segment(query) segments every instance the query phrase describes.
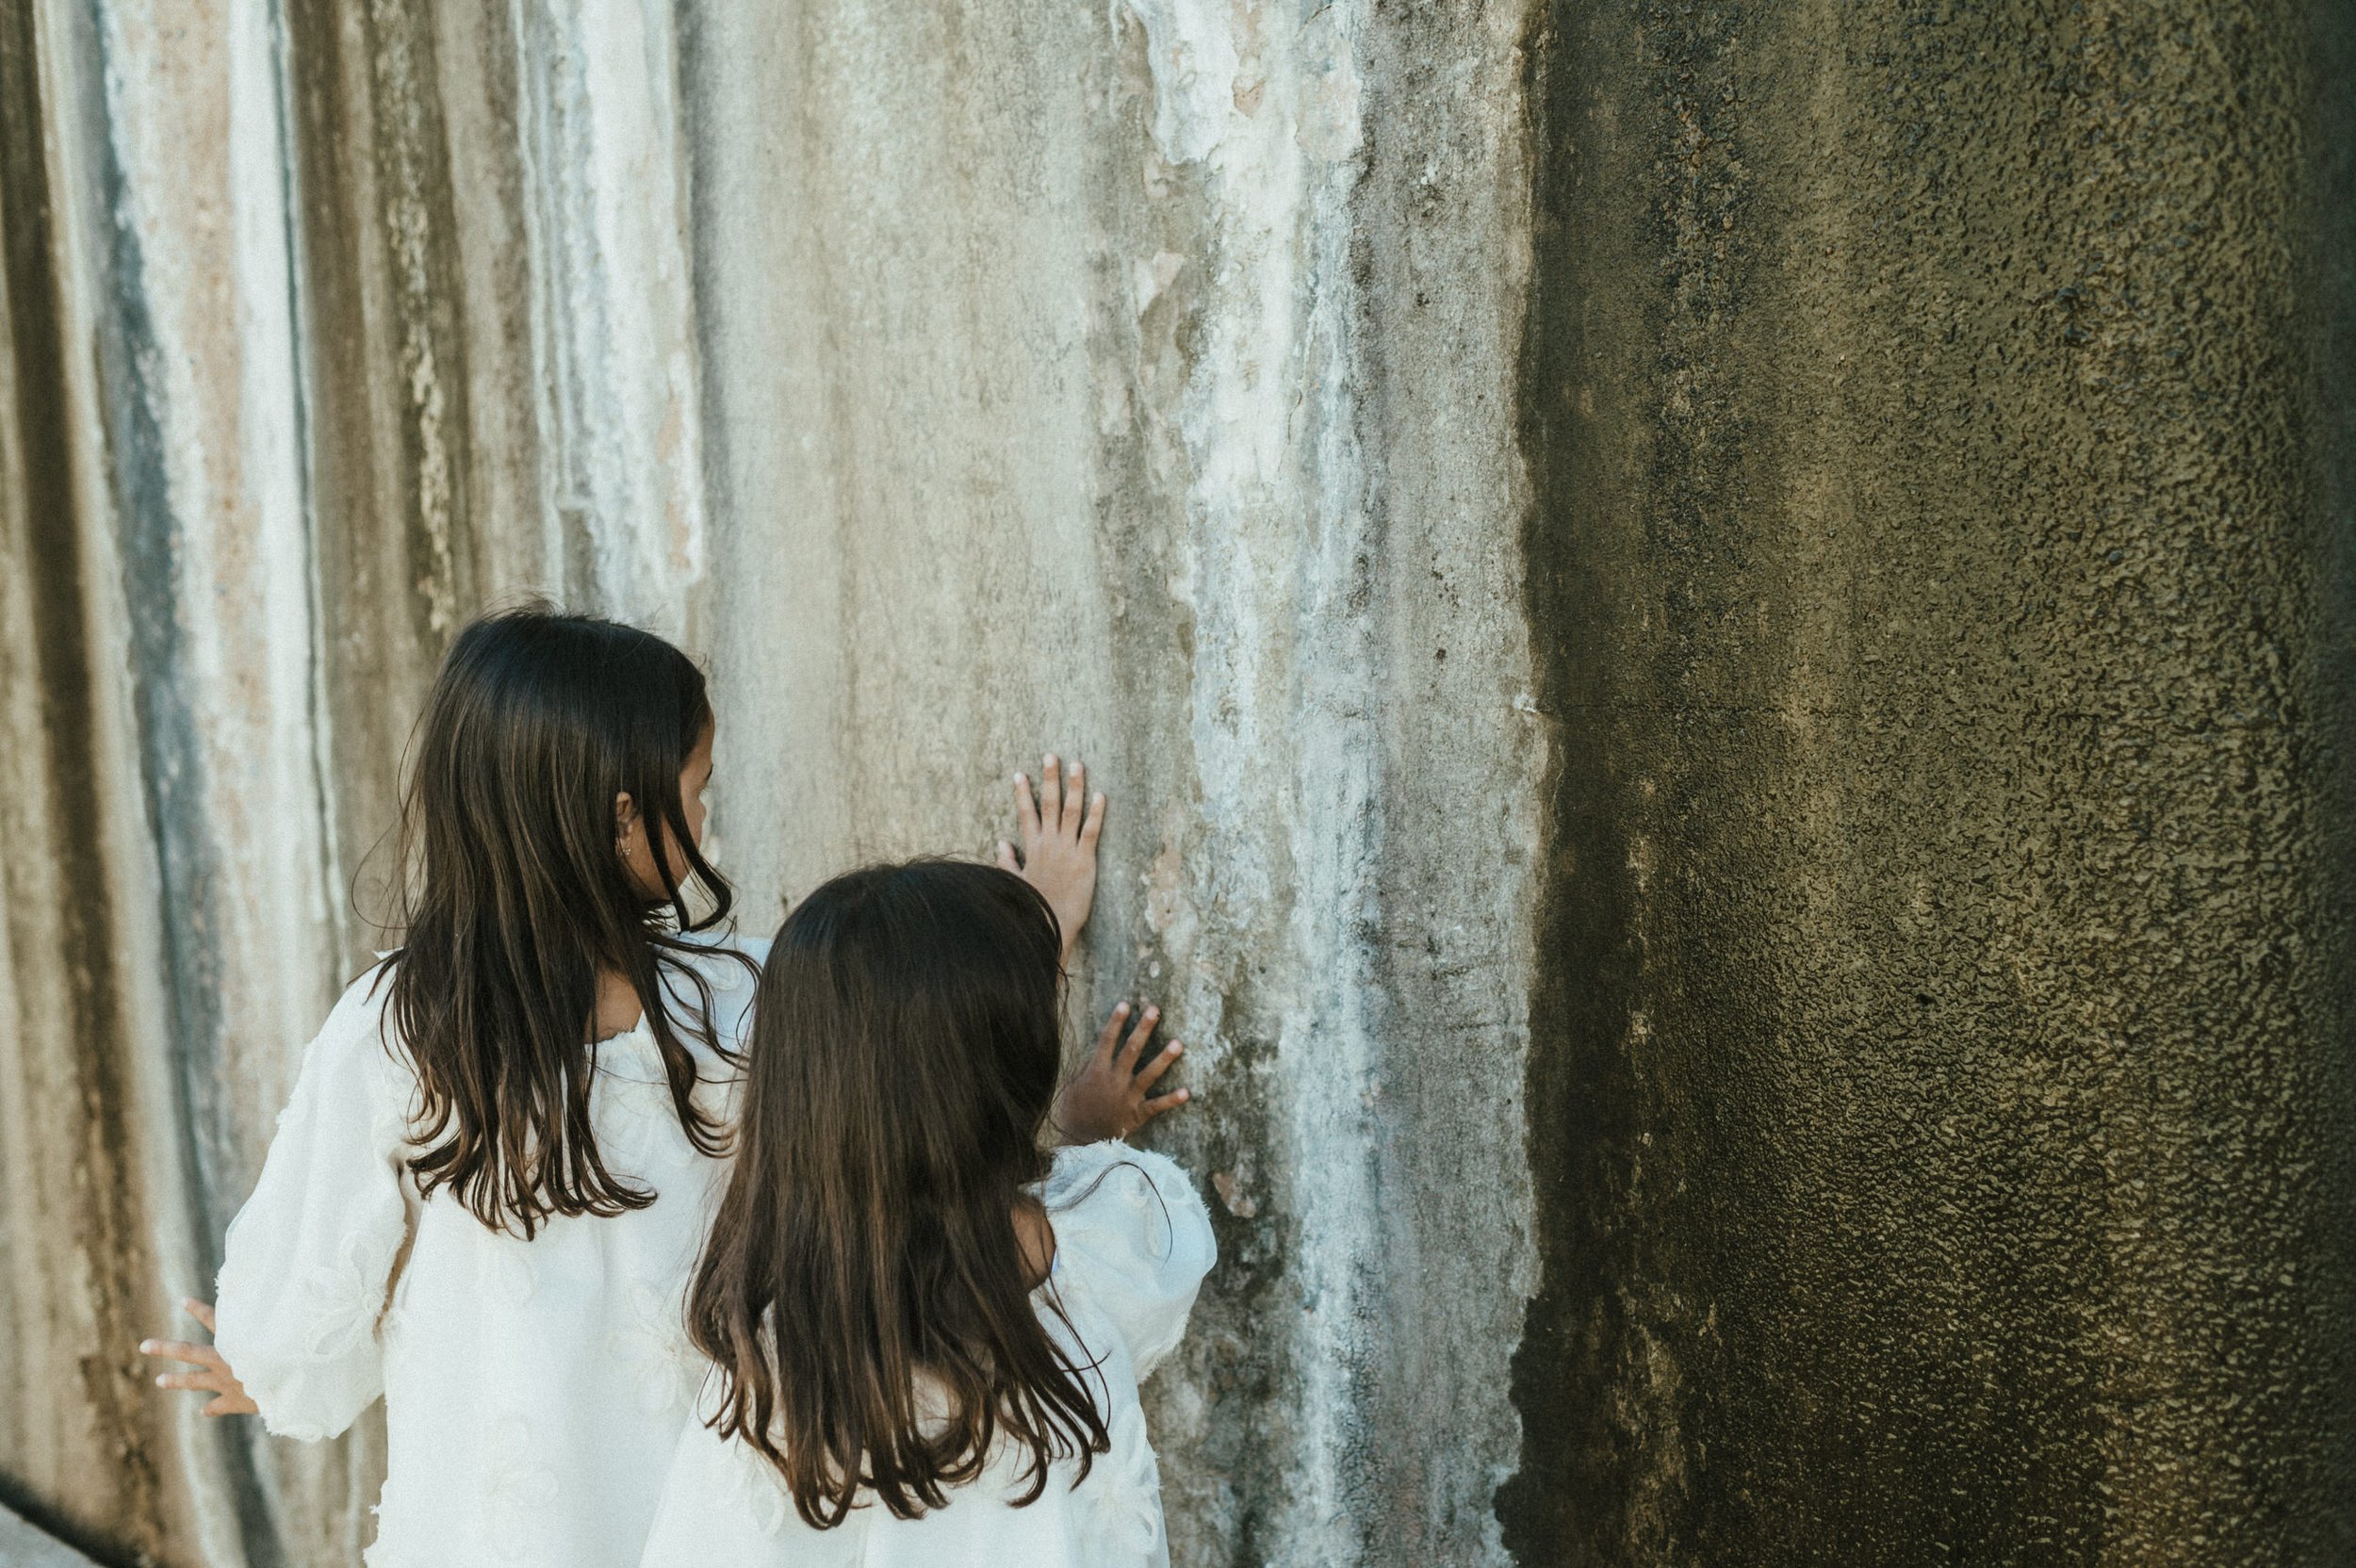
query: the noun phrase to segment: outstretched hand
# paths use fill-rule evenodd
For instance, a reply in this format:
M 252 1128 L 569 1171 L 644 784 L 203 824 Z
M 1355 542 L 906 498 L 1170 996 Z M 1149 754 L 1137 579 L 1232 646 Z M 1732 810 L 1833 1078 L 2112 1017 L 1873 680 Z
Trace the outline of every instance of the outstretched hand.
M 144 1355 L 183 1363 L 199 1369 L 192 1372 L 168 1372 L 157 1375 L 155 1380 L 157 1387 L 198 1391 L 215 1396 L 200 1411 L 205 1416 L 258 1413 L 258 1409 L 223 1358 L 209 1345 L 150 1339 L 141 1342 L 138 1349 Z M 210 1304 L 189 1298 L 181 1305 L 209 1334 L 216 1331 L 215 1315 Z
M 1192 1095 L 1186 1087 L 1154 1097 L 1149 1092 L 1183 1054 L 1184 1046 L 1173 1039 L 1147 1062 L 1143 1053 L 1160 1018 L 1159 1008 L 1148 1005 L 1124 1041 L 1121 1031 L 1133 1011 L 1125 1002 L 1116 1007 L 1101 1032 L 1095 1050 L 1080 1073 L 1063 1090 L 1056 1112 L 1057 1128 L 1066 1143 L 1076 1144 L 1126 1137 L 1154 1118 L 1189 1101 Z
M 1018 773 L 1014 778 L 1015 805 L 1023 846 L 1019 859 L 1013 843 L 1001 840 L 998 857 L 999 867 L 1023 876 L 1047 901 L 1060 923 L 1063 956 L 1067 960 L 1091 910 L 1095 888 L 1097 846 L 1107 801 L 1102 792 L 1088 798 L 1086 766 L 1075 761 L 1066 770 L 1053 753 L 1043 758 L 1041 781 L 1036 799 L 1028 776 Z

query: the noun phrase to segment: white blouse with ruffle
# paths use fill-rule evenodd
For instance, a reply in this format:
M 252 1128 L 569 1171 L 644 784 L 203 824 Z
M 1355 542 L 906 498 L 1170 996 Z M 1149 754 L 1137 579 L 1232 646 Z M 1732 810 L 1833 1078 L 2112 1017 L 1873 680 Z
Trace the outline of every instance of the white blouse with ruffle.
M 1201 1282 L 1217 1257 L 1209 1217 L 1186 1174 L 1167 1157 L 1112 1142 L 1059 1151 L 1041 1192 L 1057 1243 L 1050 1278 L 1033 1297 L 1042 1324 L 1076 1364 L 1096 1368 L 1086 1379 L 1111 1441 L 1082 1480 L 1073 1460 L 1058 1460 L 1039 1498 L 1018 1509 L 1007 1500 L 1023 1493 L 1021 1456 L 997 1456 L 978 1478 L 953 1493 L 948 1506 L 909 1521 L 869 1502 L 836 1528 L 816 1531 L 800 1519 L 776 1471 L 747 1446 L 689 1423 L 671 1468 L 641 1568 L 1167 1568 L 1157 1462 L 1147 1436 L 1137 1386 L 1178 1344 Z
M 634 1568 L 702 1368 L 683 1334 L 684 1290 L 726 1164 L 696 1152 L 679 1122 L 647 1022 L 595 1044 L 590 1114 L 607 1168 L 659 1195 L 650 1206 L 609 1217 L 553 1217 L 530 1240 L 484 1227 L 445 1189 L 421 1201 L 406 1168 L 418 1086 L 405 1057 L 383 1028 L 385 990 L 374 970 L 348 989 L 309 1048 L 255 1189 L 230 1228 L 217 1290 L 218 1347 L 276 1435 L 315 1440 L 340 1433 L 380 1394 L 386 1401 L 388 1468 L 369 1568 Z M 743 1032 L 755 977 L 745 966 L 717 953 L 693 959 L 711 987 L 719 1042 L 733 1050 Z M 732 1073 L 694 1042 L 707 1111 L 724 1112 Z M 667 982 L 676 1019 L 692 1016 L 695 988 L 676 975 Z

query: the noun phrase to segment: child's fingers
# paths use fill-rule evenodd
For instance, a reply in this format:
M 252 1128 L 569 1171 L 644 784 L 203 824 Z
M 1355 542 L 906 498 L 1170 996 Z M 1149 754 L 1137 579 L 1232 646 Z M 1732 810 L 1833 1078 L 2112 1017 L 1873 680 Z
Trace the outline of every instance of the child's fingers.
M 141 1342 L 139 1348 L 142 1354 L 160 1359 L 172 1360 L 201 1367 L 218 1367 L 225 1364 L 216 1350 L 209 1347 L 182 1342 L 149 1340 Z
M 214 1312 L 210 1304 L 195 1298 L 187 1298 L 182 1303 L 183 1309 L 205 1328 L 208 1333 L 218 1333 Z
M 1019 772 L 1013 776 L 1018 828 L 1027 847 L 1036 845 L 1040 832 L 1039 816 L 1029 779 L 1025 774 Z
M 997 848 L 997 865 L 1004 871 L 1019 874 L 1021 867 L 1012 845 L 1008 841 L 1000 840 Z
M 1188 1088 L 1181 1088 L 1170 1093 L 1144 1101 L 1139 1107 L 1138 1127 L 1169 1111 L 1178 1108 L 1190 1101 L 1191 1094 Z
M 1061 818 L 1063 791 L 1061 766 L 1055 755 L 1051 753 L 1042 759 L 1042 776 L 1039 782 L 1039 822 L 1043 832 L 1053 833 L 1058 829 Z
M 1157 1023 L 1160 1016 L 1158 1007 L 1150 1005 L 1144 1010 L 1121 1051 L 1115 1056 L 1113 1065 L 1117 1070 L 1125 1073 L 1134 1072 L 1145 1045 Z
M 1130 1014 L 1130 1004 L 1125 1002 L 1116 1005 L 1100 1032 L 1092 1058 L 1099 1063 L 1110 1064 L 1116 1053 L 1121 1028 Z
M 1085 764 L 1075 760 L 1068 769 L 1064 794 L 1060 830 L 1066 837 L 1076 838 L 1080 831 L 1085 808 L 1087 774 Z
M 1182 1043 L 1174 1040 L 1168 1043 L 1163 1050 L 1138 1070 L 1135 1079 L 1135 1088 L 1141 1093 L 1148 1090 L 1175 1065 L 1185 1049 Z
M 199 1370 L 168 1372 L 157 1374 L 154 1380 L 156 1386 L 163 1388 L 219 1393 L 227 1392 L 237 1387 L 236 1380 L 225 1365 L 217 1363 Z
M 1100 791 L 1091 799 L 1079 835 L 1082 848 L 1093 852 L 1100 836 L 1106 808 L 1106 796 Z

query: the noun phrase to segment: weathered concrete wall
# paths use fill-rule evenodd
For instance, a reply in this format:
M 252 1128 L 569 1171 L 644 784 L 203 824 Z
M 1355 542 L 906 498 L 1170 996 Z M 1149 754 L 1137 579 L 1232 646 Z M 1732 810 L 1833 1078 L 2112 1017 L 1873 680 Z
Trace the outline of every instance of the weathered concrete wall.
M 1666 6 L 1556 4 L 1532 39 L 1539 237 L 1521 395 L 1536 498 L 1525 540 L 1555 752 L 1530 1114 L 1546 1273 L 1515 1368 L 1530 1462 L 1501 1500 L 1508 1542 L 1529 1562 L 2344 1562 L 2356 1548 L 2351 1225 L 2356 1219 L 2351 815 L 2350 180 L 2351 11 L 2335 5 Z
M 37 1512 L 104 1553 L 187 1562 L 348 1562 L 365 1531 L 374 1438 L 309 1451 L 249 1441 L 146 1393 L 119 1351 L 207 1270 L 313 1017 L 368 946 L 399 750 L 441 641 L 475 607 L 529 587 L 655 624 L 709 657 L 723 720 L 716 845 L 764 929 L 791 892 L 859 855 L 986 846 L 1004 823 L 1006 776 L 1052 743 L 1087 757 L 1116 801 L 1086 1006 L 1147 993 L 1169 1006 L 1202 1100 L 1163 1135 L 1217 1184 L 1228 1262 L 1157 1396 L 1183 1561 L 1467 1560 L 1496 1553 L 1492 1491 L 1519 1455 L 1508 1364 L 1535 1269 L 1518 1107 L 1540 752 L 1518 589 L 1519 459 L 1510 420 L 1523 272 L 1519 12 L 1389 22 L 1358 6 L 1302 12 L 1158 0 L 1102 8 L 590 4 L 101 3 L 25 14 L 10 178 L 11 319 L 57 336 L 13 351 L 12 439 L 36 455 L 66 440 L 78 466 L 43 490 L 8 468 L 13 547 L 39 559 L 70 626 L 10 641 L 11 729 L 75 764 L 48 793 L 120 837 L 17 869 L 59 890 L 19 918 L 8 1161 L 61 1189 L 9 1231 L 25 1273 L 0 1297 L 47 1333 L 13 1354 L 0 1474 Z M 65 940 L 122 999 L 103 1017 L 49 996 L 72 889 L 113 886 L 116 912 Z M 116 1073 L 45 1123 L 60 1062 Z M 36 708 L 87 687 L 88 736 Z M 48 233 L 24 226 L 50 188 L 69 195 Z
M 2346 1551 L 2352 1477 L 2349 734 L 2356 342 L 2349 24 L 2327 3 L 1902 8 L 1636 3 L 1494 5 L 620 0 L 27 0 L 0 17 L 0 1494 L 114 1561 L 351 1563 L 382 1459 L 372 1432 L 315 1449 L 266 1444 L 144 1390 L 127 1347 L 205 1278 L 312 1022 L 369 946 L 399 753 L 442 641 L 475 608 L 529 588 L 655 624 L 708 659 L 722 716 L 714 845 L 754 925 L 857 856 L 989 843 L 1011 769 L 1069 746 L 1117 796 L 1087 999 L 1161 998 L 1201 1101 L 1156 1135 L 1211 1179 L 1226 1262 L 1154 1398 L 1180 1562 L 2327 1561 Z

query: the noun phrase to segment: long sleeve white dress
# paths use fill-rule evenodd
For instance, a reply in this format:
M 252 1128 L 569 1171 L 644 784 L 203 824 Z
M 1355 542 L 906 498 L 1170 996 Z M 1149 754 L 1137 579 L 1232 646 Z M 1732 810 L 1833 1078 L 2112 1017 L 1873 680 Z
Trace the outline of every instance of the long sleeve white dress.
M 405 1167 L 418 1085 L 384 1024 L 385 991 L 374 971 L 348 989 L 311 1045 L 254 1191 L 231 1226 L 217 1290 L 218 1345 L 274 1434 L 315 1440 L 341 1432 L 380 1393 L 386 1401 L 388 1468 L 369 1568 L 634 1568 L 702 1368 L 683 1334 L 685 1288 L 726 1165 L 696 1151 L 679 1125 L 647 1022 L 593 1046 L 592 1121 L 608 1168 L 659 1194 L 652 1205 L 611 1217 L 553 1217 L 529 1241 L 484 1227 L 445 1189 L 421 1201 Z M 732 1050 L 743 1034 L 755 976 L 716 950 L 692 960 L 711 986 L 717 1037 Z M 724 1113 L 733 1074 L 699 1050 L 700 1102 Z M 694 986 L 672 976 L 673 1018 L 693 1017 Z M 759 959 L 761 944 L 732 944 Z
M 1199 1286 L 1217 1257 L 1209 1217 L 1187 1175 L 1166 1157 L 1111 1142 L 1060 1151 L 1042 1192 L 1057 1242 L 1051 1276 L 1033 1298 L 1042 1324 L 1080 1366 L 1095 1365 L 1087 1381 L 1108 1428 L 1110 1448 L 1075 1485 L 1077 1462 L 1058 1460 L 1039 1498 L 1019 1509 L 1021 1456 L 997 1457 L 975 1480 L 952 1493 L 948 1506 L 914 1520 L 897 1519 L 877 1504 L 860 1506 L 836 1528 L 816 1531 L 801 1520 L 776 1470 L 742 1442 L 723 1440 L 698 1421 L 687 1425 L 671 1468 L 641 1568 L 1167 1568 L 1157 1462 L 1148 1439 L 1137 1387 L 1179 1342 Z

